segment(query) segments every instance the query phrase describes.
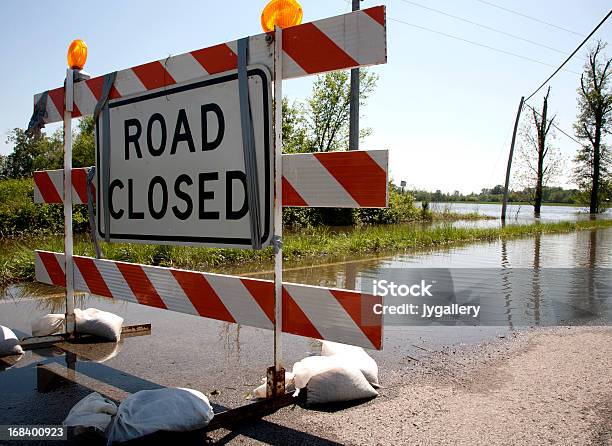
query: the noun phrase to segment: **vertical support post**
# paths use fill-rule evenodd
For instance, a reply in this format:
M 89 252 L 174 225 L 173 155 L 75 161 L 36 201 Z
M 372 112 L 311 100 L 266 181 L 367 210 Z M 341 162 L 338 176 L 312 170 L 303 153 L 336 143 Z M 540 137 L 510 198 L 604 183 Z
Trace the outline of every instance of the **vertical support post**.
M 516 137 L 518 125 L 524 101 L 524 96 L 522 96 L 519 105 L 514 126 L 507 167 L 502 207 L 501 214 L 501 218 L 502 222 L 505 222 L 507 206 L 509 191 L 509 184 L 510 178 L 511 168 Z
M 276 25 L 275 29 L 274 56 L 274 129 L 275 133 L 274 156 L 274 167 L 275 171 L 274 180 L 274 235 L 273 239 L 274 255 L 274 282 L 275 304 L 274 347 L 274 368 L 268 369 L 268 380 L 267 393 L 269 397 L 276 397 L 285 393 L 284 376 L 284 370 L 282 366 L 282 271 L 283 264 L 282 251 L 282 65 L 283 61 L 282 34 L 282 29 Z
M 359 107 L 360 85 L 360 69 L 358 68 L 351 69 L 350 84 L 350 107 L 349 114 L 350 112 L 349 123 L 349 150 L 359 150 Z M 352 10 L 356 11 L 360 9 L 360 0 L 352 0 Z
M 75 330 L 74 301 L 74 289 L 73 236 L 72 213 L 72 133 L 71 126 L 73 106 L 74 80 L 75 71 L 69 68 L 66 73 L 65 86 L 65 103 L 63 119 L 64 147 L 64 235 L 66 298 L 66 329 L 67 333 L 72 335 Z

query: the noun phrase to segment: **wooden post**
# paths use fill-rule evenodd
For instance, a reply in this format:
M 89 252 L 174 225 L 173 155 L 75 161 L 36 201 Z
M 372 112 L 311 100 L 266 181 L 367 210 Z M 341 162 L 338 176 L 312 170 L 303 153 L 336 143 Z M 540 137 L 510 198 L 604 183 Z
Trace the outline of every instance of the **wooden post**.
M 522 96 L 520 100 L 515 122 L 514 127 L 510 150 L 507 167 L 505 182 L 504 193 L 501 214 L 501 220 L 505 222 L 509 190 L 509 185 L 511 169 L 512 162 L 515 143 L 517 130 L 524 101 L 524 96 Z

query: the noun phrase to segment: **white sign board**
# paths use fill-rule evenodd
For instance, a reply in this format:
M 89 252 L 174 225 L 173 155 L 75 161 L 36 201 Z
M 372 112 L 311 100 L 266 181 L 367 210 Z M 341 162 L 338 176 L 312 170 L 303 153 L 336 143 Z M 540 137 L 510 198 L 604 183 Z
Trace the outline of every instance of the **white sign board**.
M 109 101 L 108 117 L 110 134 L 108 197 L 109 228 L 105 227 L 103 213 L 105 206 L 102 179 L 105 167 L 102 153 L 104 132 L 103 112 L 99 116 L 96 128 L 97 204 L 97 224 L 99 236 L 104 238 L 108 230 L 111 241 L 190 245 L 230 248 L 251 248 L 251 233 L 247 198 L 237 70 Z M 273 161 L 271 77 L 266 67 L 255 65 L 248 68 L 250 104 L 256 153 L 259 190 L 261 241 L 263 246 L 269 244 L 272 234 L 273 194 Z

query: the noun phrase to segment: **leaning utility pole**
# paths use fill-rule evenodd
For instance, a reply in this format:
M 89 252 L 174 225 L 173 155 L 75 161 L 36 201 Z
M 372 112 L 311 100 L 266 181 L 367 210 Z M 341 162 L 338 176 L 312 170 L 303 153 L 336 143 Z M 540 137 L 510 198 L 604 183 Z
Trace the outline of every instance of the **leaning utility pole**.
M 359 150 L 359 97 L 360 71 L 358 67 L 351 70 L 350 99 L 350 111 L 349 134 L 349 150 Z M 352 0 L 352 10 L 356 11 L 360 9 L 360 0 Z
M 505 221 L 507 204 L 508 200 L 509 190 L 509 185 L 511 169 L 512 162 L 517 130 L 524 101 L 524 95 L 520 101 L 515 122 L 514 127 L 510 150 L 507 167 L 503 199 L 501 217 L 502 222 Z

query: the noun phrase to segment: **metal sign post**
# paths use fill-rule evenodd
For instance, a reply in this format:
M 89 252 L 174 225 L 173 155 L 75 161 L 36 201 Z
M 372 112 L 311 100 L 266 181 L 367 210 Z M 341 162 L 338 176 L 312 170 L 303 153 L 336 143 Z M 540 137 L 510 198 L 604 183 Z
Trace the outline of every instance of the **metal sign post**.
M 74 79 L 75 70 L 69 68 L 66 72 L 65 87 L 65 99 L 63 119 L 64 147 L 64 238 L 65 264 L 66 302 L 66 330 L 68 334 L 73 334 L 75 330 L 74 301 L 74 276 L 72 218 L 72 135 L 71 124 L 73 107 Z
M 274 98 L 275 142 L 274 146 L 275 170 L 274 223 L 274 236 L 273 238 L 275 263 L 274 272 L 275 314 L 274 337 L 274 376 L 272 394 L 267 396 L 276 396 L 285 393 L 284 370 L 281 365 L 282 359 L 282 288 L 282 267 L 283 263 L 282 252 L 282 62 L 282 30 L 278 25 L 275 29 L 274 56 Z M 270 385 L 267 392 L 270 393 Z

